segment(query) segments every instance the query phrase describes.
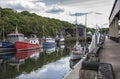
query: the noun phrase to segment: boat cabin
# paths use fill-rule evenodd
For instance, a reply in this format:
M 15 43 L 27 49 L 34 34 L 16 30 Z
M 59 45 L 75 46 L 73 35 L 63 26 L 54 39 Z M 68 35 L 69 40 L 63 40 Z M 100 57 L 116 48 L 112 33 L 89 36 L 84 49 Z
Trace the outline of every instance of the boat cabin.
M 15 43 L 17 41 L 24 41 L 24 35 L 19 33 L 11 33 L 10 35 L 9 33 L 7 37 L 9 42 Z

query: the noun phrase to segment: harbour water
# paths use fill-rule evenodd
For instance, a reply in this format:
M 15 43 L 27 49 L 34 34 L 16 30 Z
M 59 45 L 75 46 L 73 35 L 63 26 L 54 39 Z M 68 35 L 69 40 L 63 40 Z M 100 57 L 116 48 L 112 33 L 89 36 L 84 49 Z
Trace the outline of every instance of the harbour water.
M 61 47 L 47 48 L 38 50 L 34 50 L 18 52 L 11 52 L 4 54 L 0 55 L 0 79 L 62 79 L 66 73 L 70 72 L 69 71 L 75 63 L 73 65 L 73 62 L 70 62 L 69 54 L 69 50 L 64 47 L 65 46 L 59 46 Z

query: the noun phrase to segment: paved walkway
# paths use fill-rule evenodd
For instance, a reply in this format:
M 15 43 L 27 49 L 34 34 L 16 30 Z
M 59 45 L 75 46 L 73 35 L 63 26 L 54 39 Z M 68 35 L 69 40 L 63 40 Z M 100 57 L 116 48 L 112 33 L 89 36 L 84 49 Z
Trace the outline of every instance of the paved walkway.
M 120 43 L 117 43 L 111 40 L 107 39 L 105 41 L 104 49 L 100 51 L 100 61 L 103 62 L 112 64 L 113 68 L 114 76 L 115 74 L 115 79 L 120 79 Z

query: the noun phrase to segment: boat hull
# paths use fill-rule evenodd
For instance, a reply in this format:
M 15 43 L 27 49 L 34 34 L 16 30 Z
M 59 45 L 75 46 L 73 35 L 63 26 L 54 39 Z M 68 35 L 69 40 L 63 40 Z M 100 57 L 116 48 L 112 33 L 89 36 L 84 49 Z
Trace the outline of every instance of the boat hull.
M 12 44 L 14 43 L 4 41 L 0 41 L 0 52 L 4 52 L 15 51 L 15 44 Z
M 73 53 L 72 52 L 70 56 L 70 60 L 72 60 L 72 61 L 81 59 L 83 56 L 83 54 Z
M 70 56 L 71 61 L 72 60 L 76 60 L 80 59 L 84 56 L 84 52 L 81 50 L 72 50 Z
M 14 48 L 0 48 L 0 53 L 8 52 L 17 50 Z
M 51 47 L 55 47 L 56 45 L 56 43 L 54 42 L 44 42 L 43 44 L 43 48 L 46 48 L 49 47 L 47 48 Z
M 40 44 L 32 44 L 30 43 L 17 41 L 15 44 L 16 48 L 17 51 L 24 50 L 39 49 L 41 46 Z

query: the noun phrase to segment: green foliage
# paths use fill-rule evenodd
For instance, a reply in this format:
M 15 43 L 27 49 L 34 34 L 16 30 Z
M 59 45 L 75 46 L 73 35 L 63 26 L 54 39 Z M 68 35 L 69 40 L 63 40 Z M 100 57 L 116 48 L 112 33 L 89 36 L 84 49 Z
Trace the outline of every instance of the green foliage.
M 57 19 L 43 17 L 41 16 L 36 15 L 38 14 L 32 13 L 27 12 L 29 11 L 24 11 L 20 12 L 20 13 L 12 9 L 8 8 L 0 8 L 0 31 L 1 31 L 3 26 L 4 26 L 7 34 L 8 34 L 14 31 L 16 26 L 18 26 L 18 31 L 21 33 L 25 34 L 25 36 L 29 36 L 31 34 L 29 33 L 34 33 L 38 35 L 36 36 L 42 37 L 44 33 L 45 36 L 52 36 L 52 37 L 56 36 L 57 32 L 58 34 L 60 30 L 63 29 L 75 27 L 75 25 L 67 22 L 65 21 L 61 21 Z M 83 25 L 79 25 L 79 26 L 84 27 Z
M 102 34 L 107 33 L 109 32 L 109 28 L 102 28 L 100 29 Z

